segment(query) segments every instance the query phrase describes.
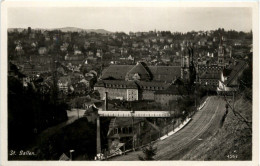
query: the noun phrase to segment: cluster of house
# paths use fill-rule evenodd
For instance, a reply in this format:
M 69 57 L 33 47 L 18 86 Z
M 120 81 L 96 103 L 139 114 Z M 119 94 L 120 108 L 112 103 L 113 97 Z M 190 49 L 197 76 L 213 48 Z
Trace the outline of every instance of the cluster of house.
M 73 94 L 83 95 L 92 90 L 96 80 L 97 76 L 95 71 L 90 71 L 84 75 L 80 73 L 71 73 L 67 75 L 62 76 L 58 78 L 58 82 L 57 83 L 59 91 L 63 93 L 64 94 L 75 93 Z
M 164 107 L 168 107 L 172 101 L 175 101 L 183 95 L 187 94 L 184 85 L 190 81 L 194 71 L 196 75 L 195 83 L 202 85 L 221 94 L 231 93 L 237 90 L 238 86 L 238 80 L 244 69 L 248 67 L 246 62 L 239 60 L 235 60 L 232 56 L 233 47 L 241 46 L 243 42 L 236 40 L 231 44 L 227 42 L 227 38 L 215 36 L 213 31 L 191 33 L 193 40 L 191 44 L 185 40 L 187 34 L 154 31 L 146 32 L 140 32 L 102 34 L 79 32 L 80 33 L 57 33 L 46 31 L 31 31 L 25 39 L 14 40 L 15 47 L 14 51 L 17 56 L 17 60 L 13 64 L 9 64 L 9 76 L 16 77 L 22 82 L 25 87 L 32 83 L 34 88 L 38 89 L 43 93 L 48 93 L 55 82 L 61 94 L 68 94 L 73 93 L 86 96 L 86 92 L 93 88 L 99 92 L 101 99 L 104 99 L 107 93 L 108 99 L 118 99 L 128 101 L 136 101 L 141 100 L 154 101 Z M 109 126 L 108 137 L 109 150 L 114 150 L 123 145 L 130 148 L 134 144 L 141 145 L 140 139 L 140 135 L 156 129 L 156 126 L 151 124 L 143 118 L 137 119 L 133 122 L 131 118 L 113 118 Z M 90 101 L 85 115 L 89 121 L 96 121 L 97 108 L 93 105 L 93 101 Z M 85 66 L 94 67 L 99 63 L 107 65 L 99 77 L 97 72 L 93 70 L 83 74 L 81 68 Z M 52 40 L 60 42 L 58 56 L 58 65 L 54 59 L 51 50 L 52 45 L 50 44 Z M 25 55 L 29 47 L 35 55 Z M 130 139 L 134 139 L 136 143 L 129 143 Z M 20 72 L 14 69 L 15 64 Z M 40 39 L 40 38 L 44 38 L 44 45 Z M 39 80 L 35 85 L 35 80 Z
M 20 80 L 24 87 L 28 87 L 29 84 L 31 84 L 35 90 L 39 90 L 42 94 L 46 94 L 50 92 L 54 82 L 56 82 L 59 92 L 66 95 L 71 94 L 80 95 L 84 95 L 86 94 L 93 89 L 95 83 L 97 78 L 97 72 L 93 70 L 92 70 L 88 72 L 83 75 L 80 71 L 73 70 L 61 64 L 57 65 L 56 70 L 55 72 L 52 67 L 42 71 L 39 69 L 38 71 L 37 65 L 29 64 L 31 63 L 26 63 L 23 65 L 18 65 L 14 64 L 11 62 L 9 62 L 9 75 L 14 75 Z M 11 69 L 13 68 L 17 68 L 17 70 L 16 74 L 13 74 L 14 70 Z M 54 73 L 56 73 L 55 77 Z
M 94 89 L 99 91 L 101 98 L 104 98 L 104 96 L 107 91 L 109 99 L 119 99 L 128 101 L 145 100 L 155 101 L 162 104 L 164 106 L 168 106 L 171 100 L 176 100 L 181 95 L 186 95 L 180 93 L 186 93 L 184 92 L 179 92 L 180 86 L 184 86 L 177 83 L 179 79 L 185 80 L 183 82 L 189 81 L 190 69 L 193 59 L 193 55 L 192 50 L 188 48 L 183 50 L 182 54 L 182 61 L 181 66 L 149 66 L 143 62 L 139 62 L 135 65 L 112 65 L 103 71 L 102 75 L 99 81 L 95 85 Z
M 223 68 L 231 69 L 242 62 L 236 61 L 232 58 L 232 48 L 226 37 L 219 37 L 214 35 L 214 31 L 200 32 L 193 32 L 190 34 L 193 38 L 192 47 L 196 51 L 189 56 L 183 54 L 191 54 L 189 50 L 185 49 L 189 41 L 183 40 L 186 34 L 180 34 L 176 33 L 155 31 L 130 33 L 129 34 L 119 33 L 102 34 L 81 32 L 75 33 L 68 32 L 66 33 L 30 30 L 28 37 L 28 41 L 21 40 L 14 40 L 16 55 L 22 55 L 24 52 L 23 44 L 31 41 L 30 47 L 37 50 L 38 55 L 29 55 L 24 60 L 23 56 L 18 56 L 22 59 L 22 63 L 16 61 L 22 72 L 30 77 L 34 77 L 40 74 L 51 77 L 54 65 L 53 56 L 50 52 L 53 48 L 50 41 L 59 41 L 58 61 L 63 66 L 56 69 L 60 74 L 57 81 L 60 91 L 67 93 L 78 88 L 83 90 L 83 87 L 91 85 L 91 77 L 83 78 L 85 77 L 80 70 L 83 66 L 89 66 L 90 69 L 96 67 L 96 63 L 111 65 L 102 72 L 101 80 L 95 85 L 95 89 L 100 90 L 101 97 L 105 90 L 114 98 L 129 100 L 163 100 L 167 96 L 161 97 L 163 93 L 158 91 L 173 87 L 171 85 L 176 79 L 189 80 L 191 61 L 196 69 L 197 82 L 214 90 L 220 83 Z M 73 86 L 75 81 L 74 76 L 66 73 L 79 73 L 77 84 Z M 39 37 L 43 38 L 47 45 L 43 46 Z M 222 43 L 215 49 L 219 41 Z M 237 46 L 237 41 L 232 45 Z M 136 65 L 136 62 L 143 62 Z M 78 40 L 83 42 L 74 42 Z M 114 91 L 118 88 L 121 90 Z
M 192 45 L 186 47 L 182 49 L 181 58 L 181 66 L 149 66 L 143 62 L 139 62 L 135 65 L 111 65 L 103 71 L 101 78 L 95 85 L 94 89 L 99 91 L 102 99 L 107 91 L 109 99 L 119 99 L 128 101 L 145 100 L 149 100 L 157 102 L 164 106 L 168 106 L 170 102 L 175 100 L 182 95 L 186 95 L 184 91 L 180 91 L 182 85 L 177 82 L 183 82 L 184 84 L 190 80 L 192 70 L 196 70 L 196 77 L 195 82 L 221 94 L 236 91 L 238 86 L 238 79 L 247 65 L 243 60 L 235 60 L 228 54 L 224 51 L 224 46 L 220 43 L 218 50 L 217 64 L 212 64 L 204 65 L 194 64 L 194 61 Z
M 186 34 L 180 34 L 176 33 L 155 31 L 130 33 L 129 34 L 121 33 L 114 33 L 102 34 L 82 32 L 73 33 L 69 32 L 64 33 L 58 32 L 31 30 L 27 41 L 14 40 L 16 46 L 14 51 L 19 55 L 24 54 L 24 44 L 27 43 L 31 49 L 36 49 L 38 55 L 31 55 L 37 57 L 43 56 L 42 60 L 50 54 L 51 46 L 51 41 L 59 40 L 59 50 L 63 57 L 59 60 L 77 66 L 84 63 L 89 64 L 101 62 L 99 60 L 106 64 L 134 64 L 138 61 L 142 61 L 150 65 L 180 65 L 181 59 L 181 49 L 186 43 L 185 38 L 191 38 Z M 204 32 L 200 31 L 201 32 L 192 32 L 191 35 L 194 44 L 193 46 L 196 51 L 194 55 L 198 60 L 195 62 L 201 64 L 216 63 L 217 57 L 217 52 L 215 48 L 219 41 L 222 40 L 225 47 L 225 51 L 230 55 L 232 52 L 232 47 L 242 43 L 240 40 L 234 40 L 231 44 L 225 36 L 220 37 L 213 31 L 208 31 Z M 41 44 L 40 38 L 43 38 L 45 44 Z

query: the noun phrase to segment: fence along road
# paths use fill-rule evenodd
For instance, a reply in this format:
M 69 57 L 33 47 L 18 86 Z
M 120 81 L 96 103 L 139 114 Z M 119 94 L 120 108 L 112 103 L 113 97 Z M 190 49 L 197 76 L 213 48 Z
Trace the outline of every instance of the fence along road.
M 131 111 L 103 111 L 99 110 L 98 113 L 100 117 L 133 117 L 131 116 L 138 117 L 169 117 L 171 116 L 169 112 L 167 111 L 134 111 L 134 113 L 132 116 Z
M 209 136 L 217 131 L 219 128 L 220 121 L 225 111 L 225 102 L 223 98 L 218 96 L 209 97 L 207 102 L 203 108 L 193 115 L 192 120 L 184 128 L 173 135 L 162 141 L 158 141 L 156 144 L 158 149 L 157 153 L 155 157 L 156 160 L 178 160 L 187 153 L 195 147 L 199 145 L 204 140 Z M 138 151 L 132 152 L 124 156 L 120 156 L 112 158 L 109 160 L 122 161 L 127 161 L 138 160 L 138 155 L 142 155 L 142 151 Z

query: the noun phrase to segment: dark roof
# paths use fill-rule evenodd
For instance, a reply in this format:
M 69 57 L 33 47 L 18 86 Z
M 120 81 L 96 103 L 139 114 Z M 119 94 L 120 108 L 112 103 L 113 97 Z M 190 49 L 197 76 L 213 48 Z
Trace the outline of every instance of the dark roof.
M 242 70 L 243 70 L 247 67 L 247 63 L 244 61 L 240 60 L 238 61 L 234 64 L 233 69 L 229 75 L 228 79 L 224 82 L 226 85 L 230 84 L 232 81 L 238 77 L 238 73 Z
M 154 81 L 169 82 L 171 82 L 177 78 L 181 76 L 181 67 L 179 66 L 147 66 L 148 69 L 145 70 L 148 72 L 150 72 Z M 125 80 L 125 77 L 130 70 L 132 70 L 131 73 L 133 72 L 137 72 L 138 74 L 138 69 L 140 69 L 140 73 L 146 73 L 142 66 L 144 65 L 111 65 L 103 71 L 101 79 L 112 78 L 119 80 Z
M 220 79 L 221 75 L 220 73 L 215 73 L 205 72 L 201 74 L 200 79 Z
M 95 87 L 105 87 L 104 81 L 102 80 L 98 81 L 95 85 Z
M 223 71 L 223 76 L 225 76 L 225 77 L 230 75 L 232 71 L 232 69 L 226 69 L 226 67 Z
M 167 82 L 171 82 L 177 78 L 181 76 L 181 67 L 179 66 L 149 66 L 149 68 L 153 76 L 153 80 L 158 81 Z
M 174 85 L 184 85 L 183 81 L 179 78 L 176 78 L 173 82 Z
M 102 75 L 102 79 L 105 79 L 111 77 L 115 79 L 122 80 L 124 80 L 127 73 L 130 69 L 134 67 L 134 65 L 111 65 L 103 71 Z
M 149 87 L 162 87 L 163 89 L 167 88 L 170 84 L 161 82 L 152 82 L 140 81 L 135 82 L 138 84 L 141 89 L 149 89 Z
M 167 89 L 163 90 L 156 91 L 155 94 L 165 94 L 180 95 L 187 95 L 188 92 L 187 92 L 186 88 L 182 85 L 177 85 L 171 84 Z
M 104 87 L 108 88 L 112 87 L 110 88 L 126 89 L 138 89 L 138 88 L 137 84 L 133 81 L 116 80 L 115 80 L 101 80 L 97 82 L 95 86 L 96 87 Z
M 131 126 L 132 124 L 132 118 L 123 118 L 117 117 L 119 118 L 116 118 L 112 120 L 111 121 L 110 126 L 109 124 L 109 128 L 114 128 L 126 126 Z M 145 118 L 141 118 L 135 117 L 134 120 L 134 124 L 140 123 L 141 121 L 145 121 Z
M 146 64 L 139 62 L 136 65 L 128 71 L 126 75 L 128 78 L 132 78 L 134 74 L 138 73 L 140 75 L 140 79 L 143 80 L 151 80 L 152 78 L 152 77 L 149 71 L 148 72 L 149 68 L 148 70 L 144 65 Z

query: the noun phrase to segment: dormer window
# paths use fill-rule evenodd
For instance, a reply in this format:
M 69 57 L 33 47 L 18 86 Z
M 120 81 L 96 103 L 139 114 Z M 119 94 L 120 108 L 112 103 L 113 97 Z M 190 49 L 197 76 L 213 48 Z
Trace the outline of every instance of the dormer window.
M 140 80 L 140 75 L 137 73 L 136 72 L 132 78 L 135 80 Z

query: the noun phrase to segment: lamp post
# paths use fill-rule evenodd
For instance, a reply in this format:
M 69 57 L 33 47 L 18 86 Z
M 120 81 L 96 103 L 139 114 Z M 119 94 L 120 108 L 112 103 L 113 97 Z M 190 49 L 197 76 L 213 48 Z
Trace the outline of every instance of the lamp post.
M 206 81 L 205 86 L 206 84 L 207 94 L 207 98 L 208 96 L 208 85 L 207 87 L 208 83 Z
M 133 138 L 131 139 L 133 139 L 132 143 L 133 149 L 134 152 L 135 150 L 135 140 L 134 136 L 135 138 L 134 125 L 134 117 L 135 111 L 132 109 L 130 113 L 132 118 L 132 128 Z
M 79 118 L 79 102 L 78 100 L 76 104 L 77 106 L 77 110 L 78 120 Z
M 195 87 L 194 96 L 195 94 L 195 108 L 197 111 L 197 91 L 196 86 L 197 82 L 195 81 L 194 81 Z
M 186 111 L 187 110 L 183 110 L 182 114 L 185 119 L 186 119 L 185 115 Z
M 225 107 L 227 108 L 226 109 L 225 115 L 229 114 L 228 113 L 228 109 L 229 105 L 227 103 Z
M 75 150 L 70 150 L 70 161 L 72 161 L 72 154 L 74 151 Z

